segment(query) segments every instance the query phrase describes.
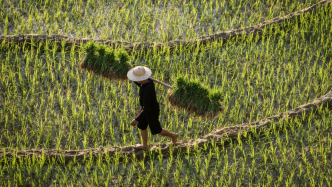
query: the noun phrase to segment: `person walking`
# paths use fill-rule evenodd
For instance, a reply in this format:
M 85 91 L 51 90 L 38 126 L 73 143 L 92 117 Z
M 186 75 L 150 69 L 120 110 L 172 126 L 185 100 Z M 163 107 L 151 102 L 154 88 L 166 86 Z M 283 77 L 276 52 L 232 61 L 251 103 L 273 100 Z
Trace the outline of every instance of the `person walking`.
M 144 66 L 138 66 L 131 69 L 127 72 L 127 77 L 136 84 L 139 88 L 139 100 L 141 108 L 140 112 L 136 118 L 132 120 L 130 124 L 133 126 L 137 126 L 140 130 L 142 138 L 143 144 L 136 147 L 139 149 L 142 149 L 146 151 L 149 149 L 147 140 L 148 138 L 147 126 L 149 126 L 150 131 L 153 135 L 158 134 L 164 136 L 170 137 L 172 139 L 172 143 L 176 145 L 178 134 L 170 132 L 166 129 L 162 128 L 159 120 L 160 111 L 159 106 L 156 95 L 154 83 L 149 77 L 152 75 L 152 71 L 148 68 Z

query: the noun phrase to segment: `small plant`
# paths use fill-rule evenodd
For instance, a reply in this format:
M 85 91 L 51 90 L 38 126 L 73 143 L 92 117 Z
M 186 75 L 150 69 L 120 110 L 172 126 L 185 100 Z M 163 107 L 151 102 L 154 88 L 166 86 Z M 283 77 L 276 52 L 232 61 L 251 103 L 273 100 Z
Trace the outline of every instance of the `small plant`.
M 189 80 L 189 78 L 181 75 L 176 78 L 176 84 L 174 90 L 170 91 L 170 94 L 168 95 L 168 99 L 171 105 L 176 105 L 194 112 L 199 115 L 206 115 L 213 116 L 220 111 L 221 101 L 223 94 L 221 91 L 215 90 L 210 90 L 204 86 L 197 80 Z
M 93 72 L 102 76 L 103 77 L 111 79 L 126 80 L 127 76 L 126 77 L 127 72 L 131 67 L 131 63 L 128 63 L 129 59 L 128 53 L 124 49 L 115 50 L 102 44 L 96 44 L 92 41 L 87 43 L 84 47 L 85 53 L 86 51 L 86 56 L 83 61 L 79 64 L 81 69 L 85 69 Z

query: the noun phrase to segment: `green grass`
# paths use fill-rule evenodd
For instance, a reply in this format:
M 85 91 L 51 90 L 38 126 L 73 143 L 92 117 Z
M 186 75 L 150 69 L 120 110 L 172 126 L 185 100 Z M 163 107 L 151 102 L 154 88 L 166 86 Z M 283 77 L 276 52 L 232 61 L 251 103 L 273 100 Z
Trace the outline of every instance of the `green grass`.
M 80 68 L 97 74 L 103 77 L 111 79 L 126 80 L 128 70 L 133 67 L 128 61 L 129 57 L 126 51 L 122 49 L 113 50 L 113 49 L 102 44 L 96 44 L 93 42 L 88 42 L 84 47 L 86 55 L 84 59 L 80 64 Z
M 281 36 L 270 36 L 257 42 L 254 37 L 250 38 L 243 44 L 234 46 L 230 44 L 223 46 L 219 43 L 212 43 L 200 52 L 182 54 L 171 56 L 161 56 L 153 53 L 134 59 L 129 56 L 132 66 L 141 65 L 149 67 L 153 72 L 153 77 L 173 85 L 176 77 L 187 74 L 189 79 L 197 79 L 207 88 L 219 91 L 224 94 L 222 103 L 227 109 L 215 119 L 195 118 L 184 109 L 173 108 L 169 104 L 166 96 L 167 92 L 163 86 L 156 84 L 157 96 L 161 106 L 161 115 L 160 120 L 163 127 L 175 132 L 179 132 L 181 139 L 186 140 L 199 137 L 208 133 L 214 129 L 259 120 L 309 102 L 323 95 L 331 90 L 332 83 L 330 77 L 332 65 L 330 32 L 331 28 L 331 19 L 321 19 L 321 13 L 317 13 L 298 27 L 289 32 L 277 31 Z M 84 49 L 78 46 L 69 53 L 63 52 L 57 53 L 52 47 L 48 52 L 11 50 L 0 54 L 1 61 L 1 119 L 3 136 L 0 143 L 1 147 L 14 147 L 18 149 L 44 148 L 79 149 L 90 147 L 122 145 L 129 145 L 140 142 L 140 135 L 136 128 L 132 128 L 128 123 L 138 115 L 139 107 L 136 85 L 129 82 L 110 81 L 93 74 L 80 71 L 78 67 L 79 60 L 85 55 Z M 159 136 L 154 137 L 150 136 L 150 143 L 165 142 L 169 140 Z M 331 16 L 329 9 L 325 15 Z
M 74 162 L 59 164 L 44 164 L 43 159 L 21 159 L 14 161 L 9 158 L 2 161 L 0 177 L 2 185 L 32 185 L 63 186 L 67 185 L 90 186 L 125 186 L 129 185 L 146 186 L 227 186 L 277 185 L 284 186 L 288 185 L 303 186 L 328 186 L 331 182 L 332 167 L 330 161 L 332 157 L 331 152 L 331 132 L 330 125 L 332 121 L 331 111 L 320 110 L 319 115 L 311 115 L 306 121 L 298 120 L 282 123 L 280 131 L 276 131 L 273 125 L 264 132 L 263 136 L 251 135 L 244 139 L 225 144 L 219 142 L 208 147 L 198 148 L 190 152 L 186 151 L 180 152 L 174 155 L 170 154 L 165 155 L 160 154 L 154 159 L 139 160 L 134 158 L 123 157 L 120 162 L 120 155 L 113 158 L 106 157 L 102 159 L 101 155 L 96 161 L 88 160 L 80 163 Z
M 264 30 L 261 39 L 251 35 L 227 43 L 213 42 L 203 47 L 195 46 L 191 53 L 175 53 L 171 55 L 162 55 L 158 52 L 145 53 L 138 50 L 139 57 L 127 56 L 118 49 L 105 49 L 105 55 L 109 59 L 128 61 L 134 66 L 141 65 L 149 67 L 153 73 L 152 77 L 175 86 L 177 77 L 185 76 L 190 80 L 198 80 L 203 87 L 223 94 L 221 104 L 227 107 L 225 111 L 213 119 L 193 116 L 187 110 L 171 106 L 167 98 L 168 90 L 156 83 L 157 98 L 161 107 L 161 127 L 180 134 L 180 140 L 196 139 L 216 129 L 260 120 L 310 102 L 331 91 L 332 55 L 332 12 L 331 6 L 326 6 L 314 13 L 300 18 L 299 23 L 285 30 Z M 208 186 L 214 184 L 218 186 L 286 185 L 305 186 L 328 186 L 331 182 L 331 139 L 330 134 L 331 112 L 323 108 L 318 115 L 309 117 L 305 122 L 300 120 L 284 122 L 279 130 L 272 126 L 264 132 L 264 137 L 254 134 L 227 145 L 215 145 L 177 154 L 160 154 L 152 159 L 120 159 L 121 155 L 112 158 L 88 160 L 82 163 L 54 163 L 46 164 L 43 158 L 18 159 L 0 158 L 0 186 L 59 186 L 69 185 L 88 186 L 118 185 L 155 186 Z M 130 122 L 139 112 L 138 88 L 132 82 L 103 79 L 98 75 L 79 70 L 79 62 L 87 55 L 84 46 L 74 46 L 68 51 L 61 46 L 45 45 L 38 48 L 22 50 L 14 47 L 7 51 L 0 51 L 0 148 L 20 150 L 33 149 L 80 149 L 104 146 L 123 146 L 141 143 L 139 130 L 130 126 Z M 101 1 L 68 1 L 54 2 L 0 1 L 5 4 L 0 9 L 0 34 L 36 33 L 72 35 L 116 40 L 137 41 L 167 41 L 175 39 L 191 39 L 208 33 L 236 28 L 230 20 L 237 20 L 241 27 L 255 25 L 260 21 L 302 9 L 318 1 L 308 1 L 301 3 L 294 1 L 268 1 L 264 4 L 255 0 L 243 2 L 233 1 L 218 2 L 218 14 L 215 7 L 216 1 L 166 1 L 161 4 L 142 1 L 125 1 L 106 5 Z M 149 143 L 170 142 L 167 138 L 149 134 Z M 218 19 L 228 20 L 226 24 L 219 24 Z M 216 29 L 213 25 L 210 18 L 217 20 Z M 245 14 L 241 14 L 244 7 L 250 7 Z M 103 53 L 103 47 L 96 49 L 98 54 Z
M 60 34 L 68 36 L 86 37 L 91 38 L 100 39 L 121 40 L 131 42 L 141 42 L 148 41 L 163 42 L 180 39 L 184 40 L 188 40 L 218 32 L 223 31 L 257 25 L 261 22 L 277 17 L 284 16 L 292 12 L 297 11 L 319 2 L 318 0 L 307 0 L 303 2 L 299 2 L 295 0 L 267 1 L 259 1 L 255 0 L 247 1 L 240 0 L 224 1 L 211 0 L 205 1 L 187 0 L 145 1 L 139 0 L 117 1 L 101 1 L 97 0 L 79 1 L 70 0 L 66 1 L 27 1 L 19 0 L 15 1 L 3 0 L 2 3 L 0 19 L 0 34 L 17 34 L 21 33 L 28 34 Z
M 221 106 L 221 102 L 223 95 L 222 91 L 214 90 L 210 90 L 206 87 L 205 87 L 200 83 L 199 79 L 195 80 L 189 80 L 188 77 L 182 76 L 181 75 L 176 78 L 176 84 L 174 90 L 171 91 L 168 97 L 169 100 L 172 105 L 179 106 L 186 109 L 191 112 L 201 115 L 215 115 L 220 111 L 219 106 Z

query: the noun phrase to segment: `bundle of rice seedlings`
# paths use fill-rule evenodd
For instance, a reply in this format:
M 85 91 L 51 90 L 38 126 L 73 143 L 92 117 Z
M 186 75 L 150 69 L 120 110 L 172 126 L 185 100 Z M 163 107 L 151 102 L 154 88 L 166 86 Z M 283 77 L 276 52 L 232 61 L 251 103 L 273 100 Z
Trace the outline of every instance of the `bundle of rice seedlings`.
M 196 113 L 195 115 L 211 117 L 215 116 L 223 109 L 221 105 L 221 99 L 223 96 L 222 92 L 215 90 L 210 90 L 202 85 L 198 80 L 189 80 L 189 78 L 184 76 L 179 76 L 176 80 L 176 85 L 173 87 L 150 77 L 154 81 L 170 88 L 167 97 L 171 105 L 186 109 L 190 112 Z M 123 80 L 127 80 L 127 73 L 132 67 L 130 63 L 128 63 L 129 57 L 125 50 L 114 50 L 101 44 L 98 45 L 92 42 L 90 42 L 85 45 L 84 49 L 87 54 L 83 61 L 80 62 L 80 68 L 87 70 L 102 76 L 103 77 L 111 79 Z
M 212 117 L 217 115 L 225 107 L 222 107 L 221 102 L 223 95 L 222 91 L 214 90 L 210 90 L 202 85 L 198 80 L 189 80 L 189 78 L 185 76 L 178 76 L 176 80 L 176 84 L 173 88 L 169 90 L 169 92 L 167 96 L 168 100 L 172 106 L 175 106 L 186 109 L 190 112 L 194 112 L 195 115 Z
M 83 60 L 79 64 L 80 69 L 89 71 L 110 79 L 127 80 L 127 71 L 133 67 L 129 62 L 129 58 L 128 54 L 125 50 L 121 49 L 113 50 L 113 49 L 102 44 L 96 44 L 93 42 L 88 42 L 84 47 L 84 49 L 87 54 Z

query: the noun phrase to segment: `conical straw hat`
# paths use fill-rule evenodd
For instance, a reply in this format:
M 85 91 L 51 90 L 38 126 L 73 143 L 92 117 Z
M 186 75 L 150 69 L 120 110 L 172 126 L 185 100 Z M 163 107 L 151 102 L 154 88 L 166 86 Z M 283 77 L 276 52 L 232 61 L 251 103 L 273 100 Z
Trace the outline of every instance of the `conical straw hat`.
M 147 79 L 152 75 L 152 71 L 148 68 L 144 66 L 138 66 L 136 67 L 131 69 L 127 72 L 127 76 L 130 80 L 135 81 L 142 81 Z

